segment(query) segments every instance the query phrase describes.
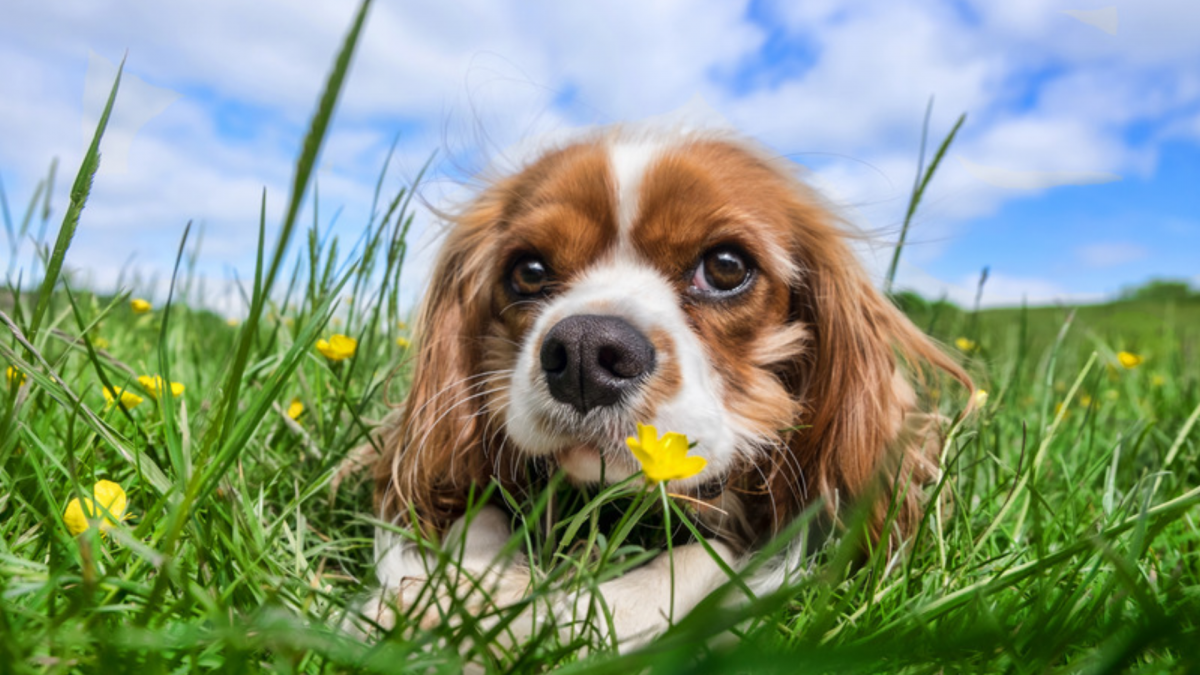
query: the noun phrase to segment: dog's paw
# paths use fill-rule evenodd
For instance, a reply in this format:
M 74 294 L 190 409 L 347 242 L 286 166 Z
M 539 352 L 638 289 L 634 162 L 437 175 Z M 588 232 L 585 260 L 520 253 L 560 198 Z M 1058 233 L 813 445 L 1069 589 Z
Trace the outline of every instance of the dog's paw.
M 347 613 L 342 622 L 342 632 L 360 639 L 365 639 L 381 629 L 385 632 L 392 630 L 396 624 L 396 617 L 394 597 L 387 589 L 380 589 L 375 592 L 365 601 L 355 609 Z
M 404 578 L 394 590 L 393 600 L 396 613 L 408 618 L 421 628 L 428 630 L 443 624 L 456 626 L 467 620 L 480 622 L 486 626 L 493 624 L 504 609 L 515 605 L 525 598 L 531 587 L 531 578 L 528 570 L 521 567 L 513 567 L 500 571 L 488 571 L 478 576 L 466 571 L 450 574 L 447 578 L 431 579 L 412 577 Z

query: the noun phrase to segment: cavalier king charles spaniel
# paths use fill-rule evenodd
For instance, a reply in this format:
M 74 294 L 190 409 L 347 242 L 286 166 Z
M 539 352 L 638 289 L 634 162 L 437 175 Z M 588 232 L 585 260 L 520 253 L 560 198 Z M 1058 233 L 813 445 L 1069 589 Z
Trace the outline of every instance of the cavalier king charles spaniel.
M 694 540 L 597 587 L 609 618 L 597 629 L 623 650 L 650 639 L 728 580 L 761 547 L 818 499 L 832 526 L 847 509 L 862 506 L 874 540 L 893 549 L 921 522 L 928 497 L 924 487 L 938 479 L 944 418 L 936 413 L 932 379 L 944 373 L 972 389 L 965 372 L 874 287 L 847 242 L 850 236 L 822 200 L 795 177 L 797 167 L 736 136 L 704 132 L 634 132 L 612 127 L 544 154 L 517 172 L 491 181 L 451 222 L 416 324 L 414 367 L 409 396 L 383 440 L 383 454 L 375 464 L 377 506 L 383 520 L 439 538 L 495 607 L 520 602 L 529 590 L 531 573 L 519 554 L 502 555 L 510 538 L 510 516 L 498 500 L 463 522 L 470 497 L 493 481 L 517 492 L 529 480 L 531 460 L 540 461 L 578 485 L 621 481 L 641 468 L 625 444 L 638 422 L 685 434 L 708 465 L 699 475 L 669 484 L 672 492 L 689 496 L 705 544 Z M 376 542 L 379 591 L 362 611 L 380 625 L 391 625 L 430 575 L 431 554 L 409 538 L 380 528 Z M 750 574 L 741 585 L 757 594 L 773 591 L 805 562 L 786 552 Z M 563 595 L 555 604 L 565 614 L 580 597 Z

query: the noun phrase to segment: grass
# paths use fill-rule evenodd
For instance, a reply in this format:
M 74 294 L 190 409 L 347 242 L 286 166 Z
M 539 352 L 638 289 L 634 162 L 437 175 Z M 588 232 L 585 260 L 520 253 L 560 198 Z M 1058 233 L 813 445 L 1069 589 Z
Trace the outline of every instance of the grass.
M 484 617 L 459 603 L 443 625 L 427 630 L 404 618 L 395 631 L 364 643 L 337 630 L 372 578 L 370 484 L 352 476 L 335 492 L 331 487 L 339 465 L 404 394 L 408 376 L 398 286 L 409 223 L 408 190 L 376 196 L 374 216 L 349 256 L 313 224 L 301 242 L 293 242 L 310 177 L 366 10 L 365 5 L 339 57 L 299 159 L 285 222 L 272 244 L 261 213 L 257 273 L 245 290 L 250 314 L 237 326 L 200 309 L 185 236 L 170 302 L 136 315 L 127 294 L 105 298 L 73 288 L 60 271 L 74 229 L 88 226 L 83 208 L 98 160 L 95 143 L 83 162 L 52 246 L 44 235 L 24 278 L 43 278 L 38 294 L 23 294 L 12 274 L 1 304 L 0 361 L 26 377 L 0 383 L 0 672 L 458 672 L 466 654 L 496 671 L 609 673 L 650 672 L 1194 672 L 1200 669 L 1200 490 L 1200 301 L 1130 301 L 1080 308 L 1037 308 L 967 312 L 945 305 L 908 302 L 913 320 L 949 344 L 965 336 L 976 345 L 961 355 L 990 397 L 978 416 L 955 429 L 945 454 L 946 479 L 936 488 L 953 497 L 954 508 L 934 510 L 901 559 L 860 558 L 851 535 L 814 552 L 809 573 L 781 592 L 734 608 L 707 602 L 642 651 L 618 656 L 586 631 L 564 639 L 549 632 L 511 650 L 489 650 L 513 612 Z M 528 496 L 509 495 L 527 523 L 512 543 L 530 549 L 543 576 L 534 597 L 555 586 L 596 584 L 657 554 L 665 524 L 656 497 L 622 486 L 583 495 L 552 479 Z M 117 482 L 128 492 L 131 517 L 102 537 L 95 528 L 72 537 L 61 515 L 100 478 Z M 131 408 L 105 405 L 103 386 L 138 388 L 135 376 L 157 374 L 186 385 L 178 398 L 167 393 Z M 18 221 L 3 210 L 9 235 L 53 231 L 50 190 L 41 186 Z M 360 340 L 353 358 L 331 363 L 312 348 L 334 331 Z M 675 507 L 668 532 L 687 537 L 686 509 Z M 548 529 L 543 516 L 550 494 L 564 515 Z M 1133 370 L 1117 365 L 1121 349 L 1146 357 Z M 966 397 L 947 391 L 946 413 L 961 411 Z M 295 420 L 286 413 L 294 398 L 305 408 Z M 453 575 L 454 558 L 442 558 L 444 575 Z M 740 640 L 708 640 L 731 629 Z

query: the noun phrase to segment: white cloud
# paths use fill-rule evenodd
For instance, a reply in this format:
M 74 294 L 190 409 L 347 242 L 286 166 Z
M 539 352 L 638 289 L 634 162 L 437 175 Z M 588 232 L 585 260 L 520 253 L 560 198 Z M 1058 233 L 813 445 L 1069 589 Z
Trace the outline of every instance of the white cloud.
M 136 135 L 147 123 L 180 97 L 178 92 L 150 85 L 135 75 L 123 73 L 119 86 L 120 96 L 114 101 L 101 146 L 104 160 L 100 168 L 100 175 L 126 173 L 130 148 Z M 116 65 L 94 52 L 89 52 L 87 71 L 83 95 L 83 114 L 81 122 L 81 155 L 86 153 L 112 90 L 118 69 Z
M 1106 268 L 1115 267 L 1147 258 L 1151 254 L 1147 248 L 1138 244 L 1127 242 L 1097 242 L 1078 247 L 1075 254 L 1085 265 L 1095 268 Z
M 963 157 L 955 157 L 972 176 L 987 183 L 1003 188 L 1025 190 L 1043 190 L 1054 186 L 1101 184 L 1122 180 L 1121 176 L 1107 172 L 1071 171 L 1017 171 L 1000 167 L 986 166 L 972 162 Z
M 1003 187 L 1018 175 L 1033 192 L 1102 175 L 1148 176 L 1154 169 L 1156 144 L 1170 138 L 1200 139 L 1200 42 L 1194 39 L 1200 4 L 1149 0 L 1121 7 L 1117 35 L 1099 32 L 1062 13 L 1077 8 L 1067 0 L 969 0 L 965 3 L 777 1 L 766 7 L 783 31 L 812 50 L 813 62 L 745 89 L 726 86 L 730 75 L 756 60 L 770 30 L 746 18 L 747 2 L 648 3 L 632 0 L 598 4 L 469 0 L 453 4 L 423 1 L 374 5 L 318 174 L 323 214 L 344 206 L 338 233 L 353 239 L 365 221 L 379 166 L 396 131 L 403 131 L 388 189 L 413 176 L 433 150 L 441 150 L 444 173 L 421 191 L 435 206 L 466 197 L 453 166 L 514 168 L 525 154 L 516 143 L 529 135 L 548 140 L 578 126 L 641 119 L 676 109 L 698 95 L 743 131 L 813 167 L 812 179 L 862 227 L 886 240 L 898 231 L 915 168 L 920 120 L 930 95 L 936 96 L 930 143 L 935 144 L 963 110 L 970 115 L 952 152 L 972 166 L 1008 171 L 998 180 L 980 181 L 963 162 L 945 162 L 925 198 L 905 255 L 917 265 L 932 264 L 971 221 L 1025 195 Z M 137 4 L 83 0 L 8 6 L 0 32 L 0 142 L 0 165 L 12 203 L 20 204 L 52 156 L 60 157 L 59 198 L 81 156 L 74 130 L 82 117 L 89 49 L 112 61 L 128 50 L 126 89 L 117 109 L 148 122 L 113 125 L 102 166 L 121 165 L 118 137 L 127 126 L 128 172 L 98 177 L 70 262 L 78 268 L 113 270 L 137 250 L 139 263 L 162 274 L 173 263 L 174 244 L 188 218 L 206 224 L 208 271 L 217 277 L 227 263 L 245 270 L 253 245 L 261 189 L 269 189 L 269 223 L 278 223 L 305 123 L 353 12 L 352 4 L 270 1 L 247 4 L 226 0 L 174 3 L 150 11 Z M 1138 147 L 1125 141 L 1126 126 L 1148 120 L 1169 120 Z M 414 290 L 433 255 L 413 248 L 405 283 Z M 133 77 L 152 89 L 183 94 L 158 116 L 164 97 L 134 95 Z M 1035 298 L 1055 295 L 1046 280 L 1007 278 L 1011 293 L 1025 282 Z M 414 237 L 433 243 L 433 218 L 423 213 Z
M 1072 291 L 1059 282 L 1044 278 L 1009 275 L 992 271 L 987 277 L 980 300 L 980 307 L 1002 307 L 1023 305 L 1068 304 L 1083 304 L 1103 301 L 1106 297 L 1104 293 Z M 939 279 L 914 266 L 902 263 L 896 287 L 916 291 L 924 297 L 933 299 L 944 298 L 964 308 L 973 308 L 980 279 L 978 275 L 962 277 L 952 282 Z
M 1117 7 L 1107 7 L 1096 10 L 1059 10 L 1064 14 L 1072 17 L 1086 24 L 1097 28 L 1110 35 L 1116 35 L 1119 27 L 1119 15 Z
M 988 278 L 984 286 L 981 305 L 989 307 L 1002 306 L 1013 306 L 1025 303 L 1030 305 L 1051 304 L 1081 304 L 1103 301 L 1105 297 L 1104 293 L 1072 291 L 1059 282 L 1040 278 L 1010 276 L 1002 273 L 992 273 Z M 964 277 L 959 284 L 977 283 L 978 279 Z

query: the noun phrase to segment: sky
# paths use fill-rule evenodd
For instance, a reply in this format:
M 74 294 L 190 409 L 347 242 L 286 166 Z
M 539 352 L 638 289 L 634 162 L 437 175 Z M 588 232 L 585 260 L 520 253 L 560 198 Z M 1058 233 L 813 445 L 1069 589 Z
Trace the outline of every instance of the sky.
M 393 191 L 409 183 L 433 154 L 433 171 L 423 184 L 403 293 L 414 299 L 426 283 L 441 229 L 431 209 L 455 208 L 471 198 L 476 171 L 514 171 L 534 152 L 606 123 L 687 124 L 732 128 L 791 160 L 855 227 L 870 235 L 861 253 L 871 275 L 882 282 L 916 172 L 924 113 L 933 100 L 928 142 L 934 147 L 963 112 L 967 120 L 932 183 L 910 233 L 896 285 L 970 305 L 982 268 L 991 270 L 981 298 L 989 306 L 1099 301 L 1152 277 L 1183 278 L 1200 287 L 1200 3 L 1185 0 L 1146 0 L 1090 5 L 1081 0 L 864 0 L 853 4 L 828 0 L 613 0 L 599 4 L 517 0 L 378 0 L 374 5 L 317 172 L 322 224 L 348 245 L 360 236 L 384 159 L 397 138 L 396 154 L 384 186 Z M 217 307 L 237 313 L 231 278 L 251 276 L 260 198 L 268 191 L 268 223 L 280 223 L 303 133 L 356 6 L 352 2 L 206 0 L 159 3 L 101 0 L 9 1 L 0 22 L 0 179 L 11 215 L 17 220 L 55 157 L 54 227 L 64 212 L 72 180 L 122 57 L 126 72 L 102 150 L 102 165 L 66 264 L 76 277 L 106 293 L 121 284 L 161 300 L 185 224 L 193 220 L 204 232 L 198 267 Z M 0 269 L 30 269 L 32 245 L 0 246 Z

